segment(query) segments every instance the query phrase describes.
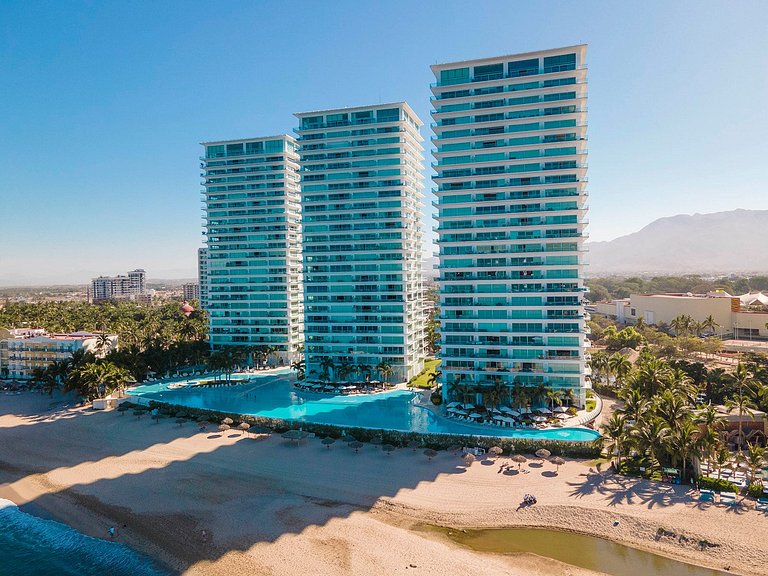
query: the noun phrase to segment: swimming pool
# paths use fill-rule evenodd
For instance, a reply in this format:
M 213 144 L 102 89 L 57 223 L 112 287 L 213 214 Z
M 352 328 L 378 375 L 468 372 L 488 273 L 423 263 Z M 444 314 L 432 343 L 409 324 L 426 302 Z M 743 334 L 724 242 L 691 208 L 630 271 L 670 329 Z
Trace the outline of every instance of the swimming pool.
M 144 385 L 129 390 L 130 395 L 190 407 L 256 416 L 339 426 L 382 429 L 416 432 L 574 441 L 592 441 L 600 436 L 596 431 L 582 428 L 558 428 L 549 430 L 494 428 L 457 422 L 436 414 L 426 406 L 419 405 L 420 394 L 405 390 L 396 390 L 368 395 L 334 396 L 296 390 L 291 384 L 295 377 L 289 368 L 261 375 L 237 374 L 232 377 L 250 379 L 250 383 L 233 386 L 168 388 L 172 381 Z

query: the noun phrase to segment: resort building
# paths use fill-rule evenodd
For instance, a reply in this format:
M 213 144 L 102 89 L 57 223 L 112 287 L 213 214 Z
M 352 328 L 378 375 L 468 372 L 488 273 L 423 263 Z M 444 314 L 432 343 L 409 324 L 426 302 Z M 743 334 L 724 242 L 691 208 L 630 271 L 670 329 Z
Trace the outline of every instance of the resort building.
M 471 390 L 481 402 L 484 390 L 501 383 L 510 395 L 515 383 L 529 388 L 528 396 L 543 385 L 571 397 L 574 405 L 586 404 L 585 346 L 588 341 L 583 298 L 585 290 L 583 266 L 586 217 L 587 125 L 587 94 L 586 45 L 431 66 L 436 80 L 432 88 L 435 170 L 438 222 L 442 379 L 444 399 L 455 399 L 458 391 Z M 544 404 L 540 397 L 533 404 Z
M 733 338 L 739 341 L 745 340 L 764 341 L 768 340 L 768 296 L 758 293 L 750 293 L 739 296 L 733 296 L 723 291 L 715 291 L 705 294 L 679 293 L 633 294 L 628 298 L 591 304 L 590 308 L 596 313 L 613 318 L 622 323 L 633 324 L 642 318 L 646 324 L 671 325 L 676 317 L 688 316 L 698 323 L 705 323 L 710 316 L 716 325 L 702 327 L 701 335 L 714 335 L 724 338 Z M 763 347 L 753 351 L 766 351 Z M 729 349 L 730 344 L 726 343 L 725 348 Z
M 102 339 L 101 335 L 84 332 L 77 332 L 69 334 L 48 334 L 44 329 L 16 329 L 8 330 L 0 329 L 0 378 L 7 379 L 28 380 L 32 378 L 34 369 L 47 367 L 54 362 L 70 359 L 75 351 L 83 349 L 102 357 L 108 352 L 117 347 L 117 335 L 105 335 Z
M 127 275 L 118 275 L 113 277 L 101 276 L 92 280 L 91 291 L 92 302 L 97 302 L 109 300 L 126 299 L 134 299 L 139 296 L 146 294 L 146 272 L 142 269 L 137 269 L 127 273 Z
M 301 232 L 298 163 L 295 139 L 287 135 L 274 136 L 202 143 L 206 154 L 201 158 L 207 249 L 200 257 L 202 297 L 210 318 L 209 338 L 212 348 L 265 346 L 274 350 L 273 358 L 286 365 L 296 359 L 303 340 L 303 300 L 301 278 Z
M 200 287 L 199 283 L 195 282 L 191 282 L 183 284 L 182 289 L 182 296 L 185 301 L 196 300 L 200 300 Z
M 208 304 L 208 252 L 207 248 L 198 248 L 198 274 L 199 296 L 200 307 L 205 310 L 207 310 Z
M 372 378 L 376 378 L 377 366 L 390 365 L 392 376 L 378 375 L 393 382 L 404 382 L 422 371 L 424 356 L 424 331 L 421 272 L 423 184 L 423 147 L 419 131 L 422 123 L 407 103 L 398 103 L 299 113 L 301 187 L 304 236 L 306 373 L 316 378 L 323 374 L 339 381 L 356 366 L 370 367 Z

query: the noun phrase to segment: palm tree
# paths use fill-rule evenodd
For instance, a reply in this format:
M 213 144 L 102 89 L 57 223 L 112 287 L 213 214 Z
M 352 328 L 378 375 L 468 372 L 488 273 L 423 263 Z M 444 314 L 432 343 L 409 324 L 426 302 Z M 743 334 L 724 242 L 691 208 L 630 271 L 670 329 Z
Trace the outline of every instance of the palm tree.
M 103 358 L 106 354 L 112 347 L 112 342 L 108 334 L 104 333 L 98 334 L 97 340 L 95 346 L 98 356 Z
M 720 326 L 715 320 L 710 313 L 701 323 L 701 329 L 711 331 L 713 334 Z
M 750 484 L 754 482 L 757 471 L 761 469 L 765 463 L 765 457 L 766 449 L 760 446 L 756 443 L 748 443 L 748 449 L 744 460 L 749 467 L 750 471 Z
M 738 410 L 739 419 L 738 426 L 738 450 L 740 455 L 742 453 L 743 435 L 743 415 L 747 414 L 754 420 L 754 415 L 752 411 L 756 406 L 748 394 L 751 390 L 751 385 L 753 382 L 751 374 L 745 365 L 739 362 L 732 376 L 737 387 L 737 391 L 726 403 L 728 414 L 734 410 Z
M 431 388 L 434 388 L 437 383 L 442 375 L 442 373 L 440 370 L 430 373 L 427 379 L 427 382 Z
M 725 447 L 721 445 L 720 449 L 716 450 L 712 462 L 716 465 L 718 473 L 718 479 L 722 478 L 721 477 L 722 468 L 726 466 L 730 462 L 731 458 L 731 454 L 729 450 Z
M 666 444 L 672 456 L 674 461 L 682 460 L 682 481 L 686 482 L 686 467 L 688 460 L 691 456 L 699 456 L 701 452 L 700 438 L 701 434 L 700 429 L 689 420 L 683 420 L 676 426 L 671 428 L 671 432 L 666 436 Z
M 615 412 L 611 416 L 602 426 L 604 437 L 607 441 L 609 448 L 609 454 L 617 453 L 616 469 L 621 466 L 621 458 L 628 439 L 628 434 L 626 428 L 626 419 L 622 414 Z
M 548 389 L 546 392 L 546 397 L 550 404 L 550 409 L 554 410 L 556 403 L 558 406 L 562 405 L 562 395 L 561 391 L 553 389 Z
M 293 369 L 297 376 L 297 380 L 304 380 L 305 376 L 306 364 L 304 359 L 298 359 L 291 364 L 291 369 Z
M 372 372 L 372 368 L 370 365 L 366 364 L 362 364 L 358 365 L 358 371 L 361 376 L 364 376 L 366 382 L 370 380 L 370 377 Z
M 347 359 L 343 359 L 340 364 L 337 371 L 338 379 L 342 381 L 346 380 L 353 371 L 353 367 Z
M 320 359 L 321 375 L 322 380 L 329 382 L 332 374 L 335 370 L 335 363 L 331 357 L 325 356 Z
M 530 396 L 526 387 L 522 386 L 519 381 L 515 381 L 513 387 L 511 397 L 512 395 L 512 402 L 515 408 L 520 409 L 526 406 L 530 400 Z
M 639 390 L 632 388 L 622 395 L 624 402 L 624 406 L 619 411 L 627 417 L 636 423 L 642 420 L 648 408 L 649 404 L 648 402 Z
M 531 391 L 531 400 L 534 404 L 542 401 L 546 399 L 549 388 L 545 383 L 539 382 Z
M 670 433 L 670 429 L 662 419 L 651 416 L 640 421 L 634 426 L 630 432 L 630 437 L 640 453 L 647 456 L 656 464 L 660 463 L 659 456 L 663 449 L 666 441 Z
M 394 371 L 391 365 L 383 361 L 377 365 L 376 369 L 385 383 L 388 383 L 388 379 L 394 372 Z
M 631 362 L 622 354 L 618 353 L 615 353 L 608 358 L 608 365 L 611 371 L 615 376 L 617 385 L 621 385 L 624 379 L 630 372 L 632 368 Z

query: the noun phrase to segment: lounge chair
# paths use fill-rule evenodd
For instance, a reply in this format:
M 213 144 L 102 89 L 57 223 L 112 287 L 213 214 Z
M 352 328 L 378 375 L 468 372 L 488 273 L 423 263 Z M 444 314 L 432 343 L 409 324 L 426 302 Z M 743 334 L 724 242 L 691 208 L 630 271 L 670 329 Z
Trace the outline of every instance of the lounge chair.
M 715 502 L 715 493 L 711 490 L 700 490 L 699 502 Z
M 768 498 L 758 498 L 757 502 L 756 503 L 756 510 L 761 511 L 768 512 Z
M 720 503 L 724 504 L 728 506 L 737 506 L 736 495 L 732 493 L 720 493 Z

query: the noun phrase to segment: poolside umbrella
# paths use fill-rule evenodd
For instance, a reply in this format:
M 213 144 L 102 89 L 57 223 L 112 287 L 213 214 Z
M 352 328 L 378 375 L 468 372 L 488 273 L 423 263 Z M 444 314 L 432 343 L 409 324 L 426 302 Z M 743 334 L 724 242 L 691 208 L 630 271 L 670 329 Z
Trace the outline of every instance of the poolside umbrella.
M 414 453 L 415 452 L 417 448 L 421 447 L 421 442 L 416 440 L 412 440 L 408 442 L 407 447 L 412 449 Z
M 536 410 L 536 411 L 542 414 L 550 414 L 553 412 L 547 408 L 540 408 Z
M 233 421 L 231 418 L 227 417 L 222 420 L 222 424 L 230 425 L 230 427 L 233 423 Z
M 429 461 L 437 455 L 436 451 L 432 449 L 425 449 L 423 453 L 424 455 L 428 457 Z
M 556 413 L 556 418 L 558 418 L 560 420 L 565 420 L 570 418 L 570 416 L 568 414 L 564 413 L 558 413 L 557 415 Z
M 462 405 L 458 402 L 452 402 L 447 405 L 447 408 L 454 408 L 459 407 Z
M 248 432 L 250 428 L 251 427 L 249 423 L 245 422 L 242 422 L 236 427 L 240 430 L 246 433 L 248 433 Z
M 230 429 L 230 426 L 227 424 L 220 424 L 218 427 L 219 431 L 224 432 L 225 432 Z
M 559 471 L 559 467 L 560 465 L 564 465 L 565 463 L 564 459 L 558 456 L 557 456 L 550 458 L 550 462 L 555 465 L 557 466 L 556 472 Z
M 303 438 L 303 431 L 295 429 L 292 429 L 282 434 L 282 438 L 297 441 L 297 442 Z
M 543 448 L 536 451 L 535 454 L 537 457 L 543 460 L 547 459 L 551 456 L 551 452 L 548 450 Z
M 395 450 L 395 446 L 391 444 L 386 444 L 382 445 L 382 450 L 388 454 L 388 455 Z
M 544 422 L 548 419 L 546 417 L 542 416 L 534 416 L 532 419 L 533 421 L 538 422 Z
M 267 434 L 267 435 L 271 434 L 271 430 L 268 428 L 261 426 L 255 426 L 251 427 L 250 432 L 254 433 L 256 435 L 263 434 Z
M 370 439 L 370 443 L 374 445 L 379 445 L 383 444 L 383 437 L 380 435 L 376 435 L 378 436 L 375 436 Z
M 556 413 L 563 413 L 567 412 L 567 408 L 564 406 L 556 406 L 553 411 Z
M 359 441 L 354 441 L 350 443 L 350 447 L 354 449 L 356 454 L 357 452 L 358 454 L 359 449 L 363 447 L 364 445 L 365 444 Z
M 470 453 L 466 453 L 462 458 L 466 466 L 469 467 L 476 459 L 474 455 Z
M 488 450 L 488 454 L 493 456 L 495 457 L 499 457 L 503 453 L 503 449 L 502 448 L 497 446 L 493 446 Z
M 340 437 L 340 441 L 347 443 L 348 445 L 356 441 L 356 438 L 353 436 L 345 433 Z
M 333 438 L 329 436 L 330 437 L 326 437 L 321 440 L 322 444 L 326 446 L 329 450 L 331 448 L 329 447 L 337 441 Z
M 518 463 L 518 469 L 520 470 L 522 463 L 524 463 L 527 461 L 526 457 L 521 454 L 514 454 L 511 459 L 515 462 Z
M 186 419 L 182 418 L 176 418 L 175 423 L 179 425 L 180 428 L 186 421 Z

